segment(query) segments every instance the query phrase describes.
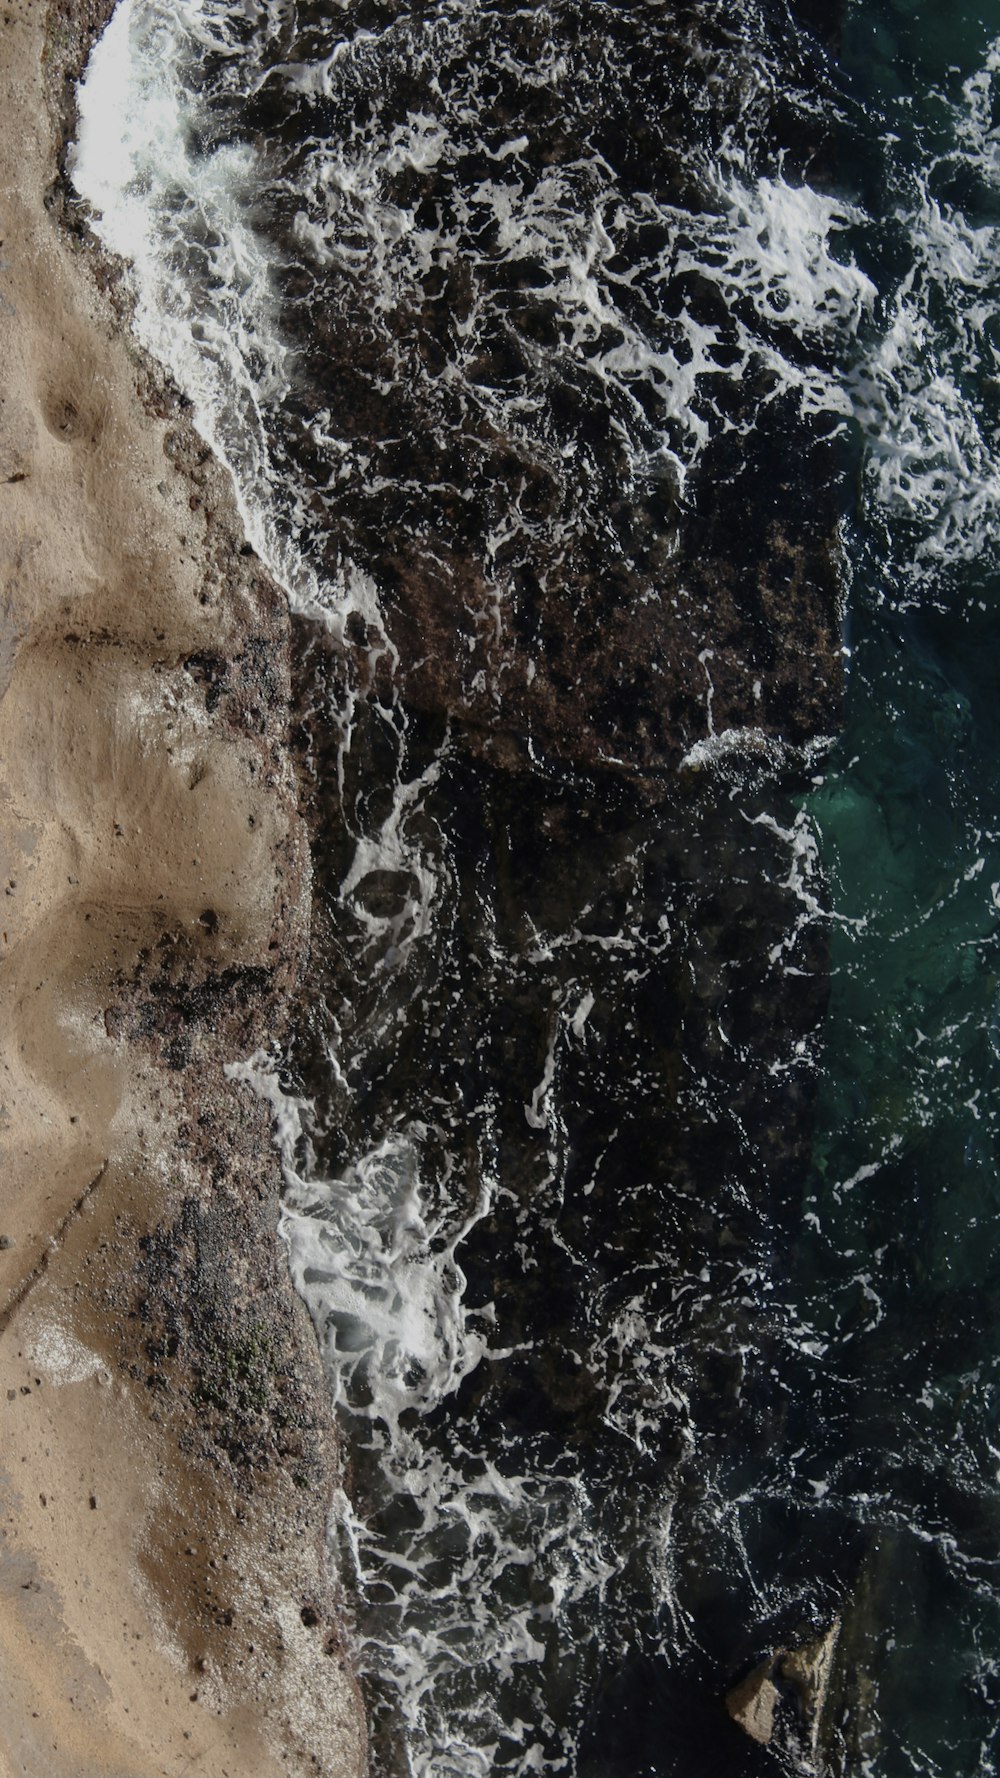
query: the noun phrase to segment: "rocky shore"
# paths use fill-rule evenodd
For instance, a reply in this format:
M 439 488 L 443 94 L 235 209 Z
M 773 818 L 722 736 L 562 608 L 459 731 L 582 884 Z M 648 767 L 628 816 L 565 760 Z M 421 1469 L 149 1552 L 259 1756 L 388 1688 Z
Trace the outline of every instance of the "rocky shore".
M 280 1179 L 265 1110 L 224 1077 L 224 1063 L 273 1037 L 307 951 L 310 861 L 286 747 L 289 671 L 286 603 L 243 538 L 228 479 L 126 333 L 111 268 L 67 212 L 57 152 L 71 124 L 73 86 L 108 0 L 10 1 L 0 24 L 0 309 L 0 558 L 3 574 L 0 638 L 0 1146 L 0 1361 L 4 1433 L 0 1470 L 0 1773 L 38 1778 L 151 1778 L 182 1773 L 252 1778 L 310 1772 L 348 1778 L 365 1770 L 365 1723 L 325 1562 L 325 1520 L 339 1475 L 336 1440 L 310 1323 L 293 1291 L 276 1233 Z

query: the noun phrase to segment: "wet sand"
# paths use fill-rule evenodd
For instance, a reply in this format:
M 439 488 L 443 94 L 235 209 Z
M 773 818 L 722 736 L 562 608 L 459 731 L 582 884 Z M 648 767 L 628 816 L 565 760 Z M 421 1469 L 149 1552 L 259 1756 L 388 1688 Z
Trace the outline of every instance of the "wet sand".
M 223 1063 L 268 1042 L 307 951 L 310 864 L 285 743 L 288 623 L 284 602 L 243 540 L 227 480 L 129 340 L 107 291 L 114 273 L 63 225 L 57 162 L 58 114 L 101 6 L 10 0 L 0 26 L 0 515 L 0 1267 L 0 1773 L 45 1778 L 159 1778 L 159 1774 L 361 1774 L 366 1762 L 363 1712 L 339 1628 L 337 1591 L 325 1568 L 324 1524 L 338 1476 L 336 1444 L 310 1324 L 291 1287 L 276 1236 L 278 1173 L 263 1109 L 224 1076 Z

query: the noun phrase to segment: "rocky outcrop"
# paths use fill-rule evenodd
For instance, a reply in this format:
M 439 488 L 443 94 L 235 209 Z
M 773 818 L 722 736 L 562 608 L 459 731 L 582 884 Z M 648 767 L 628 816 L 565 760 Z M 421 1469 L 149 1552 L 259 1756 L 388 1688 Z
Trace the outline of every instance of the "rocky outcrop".
M 106 296 L 116 274 L 62 227 L 55 144 L 84 54 L 107 6 L 10 0 L 0 37 L 0 218 L 2 222 L 0 404 L 0 851 L 3 894 L 0 945 L 0 1372 L 4 1434 L 0 1468 L 0 1771 L 36 1778 L 166 1778 L 166 1774 L 359 1774 L 365 1766 L 365 1727 L 324 1551 L 327 1510 L 339 1475 L 336 1442 L 309 1320 L 294 1295 L 276 1234 L 279 1180 L 266 1114 L 225 1079 L 223 1065 L 277 1030 L 308 939 L 309 861 L 287 754 L 288 622 L 283 600 L 243 540 L 228 480 L 193 433 L 177 400 L 138 357 Z
M 781 1752 L 786 1770 L 812 1778 L 822 1770 L 819 1760 L 841 1623 L 837 1618 L 821 1635 L 789 1648 L 776 1650 L 726 1693 L 726 1711 L 752 1741 Z

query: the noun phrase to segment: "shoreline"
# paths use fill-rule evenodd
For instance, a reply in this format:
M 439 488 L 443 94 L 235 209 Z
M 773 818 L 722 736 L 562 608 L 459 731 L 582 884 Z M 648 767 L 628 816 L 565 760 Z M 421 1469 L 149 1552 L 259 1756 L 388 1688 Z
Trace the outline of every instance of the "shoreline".
M 6 1420 L 2 1497 L 0 1669 L 8 1702 L 0 1735 L 0 1773 L 53 1777 L 324 1773 L 349 1778 L 365 1770 L 365 1723 L 325 1551 L 326 1516 L 341 1470 L 315 1336 L 276 1236 L 281 1173 L 266 1108 L 224 1078 L 223 1064 L 267 1042 L 279 1028 L 308 949 L 310 865 L 288 740 L 290 624 L 286 600 L 245 541 L 229 477 L 194 432 L 181 399 L 125 332 L 114 266 L 83 234 L 60 174 L 79 70 L 112 8 L 105 0 L 13 0 L 3 29 L 4 171 L 0 441 L 0 548 L 5 570 L 0 654 L 0 845 L 3 855 L 0 1268 L 0 1356 Z

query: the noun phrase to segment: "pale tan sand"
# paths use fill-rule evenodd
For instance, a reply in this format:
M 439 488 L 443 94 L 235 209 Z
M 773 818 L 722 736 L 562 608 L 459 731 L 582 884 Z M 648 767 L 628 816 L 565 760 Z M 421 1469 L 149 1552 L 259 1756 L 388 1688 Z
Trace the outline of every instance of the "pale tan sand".
M 55 1778 L 321 1774 L 350 1778 L 366 1769 L 364 1714 L 336 1627 L 336 1594 L 323 1570 L 323 1526 L 337 1467 L 314 1341 L 275 1247 L 275 1168 L 264 1115 L 223 1081 L 220 1056 L 264 1040 L 305 946 L 309 870 L 283 738 L 285 613 L 257 563 L 243 553 L 227 484 L 178 417 L 148 412 L 149 377 L 97 285 L 90 256 L 73 246 L 45 201 L 56 174 L 52 96 L 61 55 L 72 64 L 74 5 L 10 0 L 0 10 L 0 1370 L 0 1773 Z

